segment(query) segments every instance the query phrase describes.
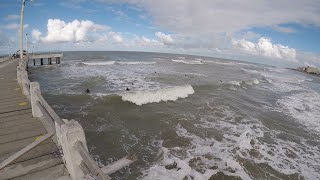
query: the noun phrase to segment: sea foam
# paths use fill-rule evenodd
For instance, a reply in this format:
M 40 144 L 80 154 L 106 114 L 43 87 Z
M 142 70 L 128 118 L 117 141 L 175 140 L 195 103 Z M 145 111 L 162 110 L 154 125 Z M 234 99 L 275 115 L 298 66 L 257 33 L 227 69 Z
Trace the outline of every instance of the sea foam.
M 203 60 L 177 60 L 173 59 L 172 61 L 175 62 L 187 64 L 199 64 L 197 65 L 203 64 L 202 61 Z
M 124 101 L 129 101 L 136 104 L 137 105 L 141 105 L 145 104 L 150 103 L 165 101 L 174 101 L 178 99 L 179 98 L 185 98 L 194 93 L 194 88 L 190 85 L 186 85 L 182 86 L 170 87 L 157 90 L 145 91 L 140 91 L 128 93 L 121 94 L 123 102 Z
M 116 64 L 125 65 L 145 65 L 154 64 L 157 62 L 151 62 L 135 61 L 103 61 L 101 62 L 82 62 L 82 64 L 90 66 L 97 66 L 112 65 Z
M 82 62 L 82 64 L 90 66 L 96 66 L 107 65 L 111 65 L 115 64 L 115 61 L 105 61 L 103 62 Z

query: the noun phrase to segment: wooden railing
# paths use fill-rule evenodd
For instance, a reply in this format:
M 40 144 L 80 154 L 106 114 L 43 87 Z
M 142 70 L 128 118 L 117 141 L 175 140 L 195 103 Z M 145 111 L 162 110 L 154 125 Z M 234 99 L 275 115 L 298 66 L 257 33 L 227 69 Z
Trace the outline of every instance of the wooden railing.
M 69 121 L 59 117 L 45 100 L 41 94 L 40 85 L 36 82 L 30 82 L 27 71 L 28 63 L 26 59 L 19 62 L 19 66 L 17 66 L 17 79 L 22 89 L 23 94 L 30 100 L 32 108 L 33 117 L 45 118 L 50 127 L 51 128 L 46 128 L 48 132 L 47 134 L 36 141 L 30 144 L 1 163 L 0 164 L 0 170 L 12 162 L 37 146 L 49 138 L 55 136 L 57 139 L 57 146 L 61 147 L 65 164 L 72 179 L 84 179 L 82 178 L 90 179 L 94 178 L 95 179 L 104 180 L 111 179 L 108 175 L 132 163 L 138 159 L 135 155 L 127 156 L 113 163 L 106 166 L 102 165 L 99 166 L 89 154 L 83 129 L 79 123 L 73 120 Z

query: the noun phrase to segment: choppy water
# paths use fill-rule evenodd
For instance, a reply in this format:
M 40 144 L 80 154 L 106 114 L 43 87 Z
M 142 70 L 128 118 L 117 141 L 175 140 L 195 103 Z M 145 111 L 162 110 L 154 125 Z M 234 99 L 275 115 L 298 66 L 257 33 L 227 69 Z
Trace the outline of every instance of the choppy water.
M 267 66 L 212 58 L 181 55 L 127 52 L 67 52 L 60 65 L 48 66 L 38 66 L 30 68 L 30 78 L 34 81 L 39 81 L 45 97 L 62 118 L 78 120 L 84 128 L 90 152 L 100 161 L 107 164 L 120 158 L 129 153 L 136 153 L 139 160 L 132 165 L 112 175 L 113 179 L 263 179 L 320 179 L 320 144 L 319 140 L 320 126 L 320 80 L 316 77 L 289 70 Z M 88 87 L 91 91 L 90 95 L 84 92 Z M 131 91 L 124 91 L 127 87 Z

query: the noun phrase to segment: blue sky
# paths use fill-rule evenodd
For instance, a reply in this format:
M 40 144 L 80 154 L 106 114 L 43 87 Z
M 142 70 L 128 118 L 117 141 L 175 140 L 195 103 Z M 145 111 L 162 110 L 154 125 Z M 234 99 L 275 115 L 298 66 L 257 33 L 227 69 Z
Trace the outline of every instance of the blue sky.
M 27 1 L 25 11 L 25 33 L 29 34 L 28 45 L 36 51 L 100 50 L 117 50 L 150 51 L 195 54 L 265 63 L 274 65 L 293 66 L 308 65 L 319 66 L 320 42 L 320 0 L 310 0 L 306 2 L 301 0 L 232 0 L 227 2 L 222 0 L 185 1 L 177 0 L 164 0 L 160 1 L 148 0 L 62 0 L 51 1 L 47 0 L 37 0 L 33 3 Z M 18 0 L 2 0 L 0 4 L 0 54 L 5 54 L 9 52 L 13 52 L 18 49 L 19 16 L 22 2 Z

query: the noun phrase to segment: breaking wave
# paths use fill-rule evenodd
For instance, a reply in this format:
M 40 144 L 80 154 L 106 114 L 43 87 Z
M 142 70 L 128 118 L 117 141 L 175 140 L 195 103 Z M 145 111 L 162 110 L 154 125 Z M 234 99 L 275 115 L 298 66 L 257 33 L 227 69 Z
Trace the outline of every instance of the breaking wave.
M 179 98 L 185 98 L 194 93 L 194 88 L 190 85 L 186 85 L 182 86 L 170 87 L 157 90 L 145 91 L 140 91 L 129 93 L 125 93 L 121 95 L 123 101 L 128 101 L 136 104 L 137 105 L 141 105 L 145 104 L 150 103 L 165 101 L 174 101 L 178 99 Z
M 116 64 L 125 65 L 141 65 L 139 64 L 143 65 L 156 64 L 156 62 L 147 62 L 131 61 L 125 61 L 127 62 L 123 61 L 105 61 L 103 62 L 82 62 L 83 65 L 94 66 L 112 65 Z
M 104 62 L 82 62 L 82 64 L 90 66 L 96 66 L 107 65 L 111 65 L 115 64 L 115 61 L 106 61 Z
M 171 61 L 175 62 L 187 64 L 203 64 L 202 60 L 176 60 L 174 59 Z

